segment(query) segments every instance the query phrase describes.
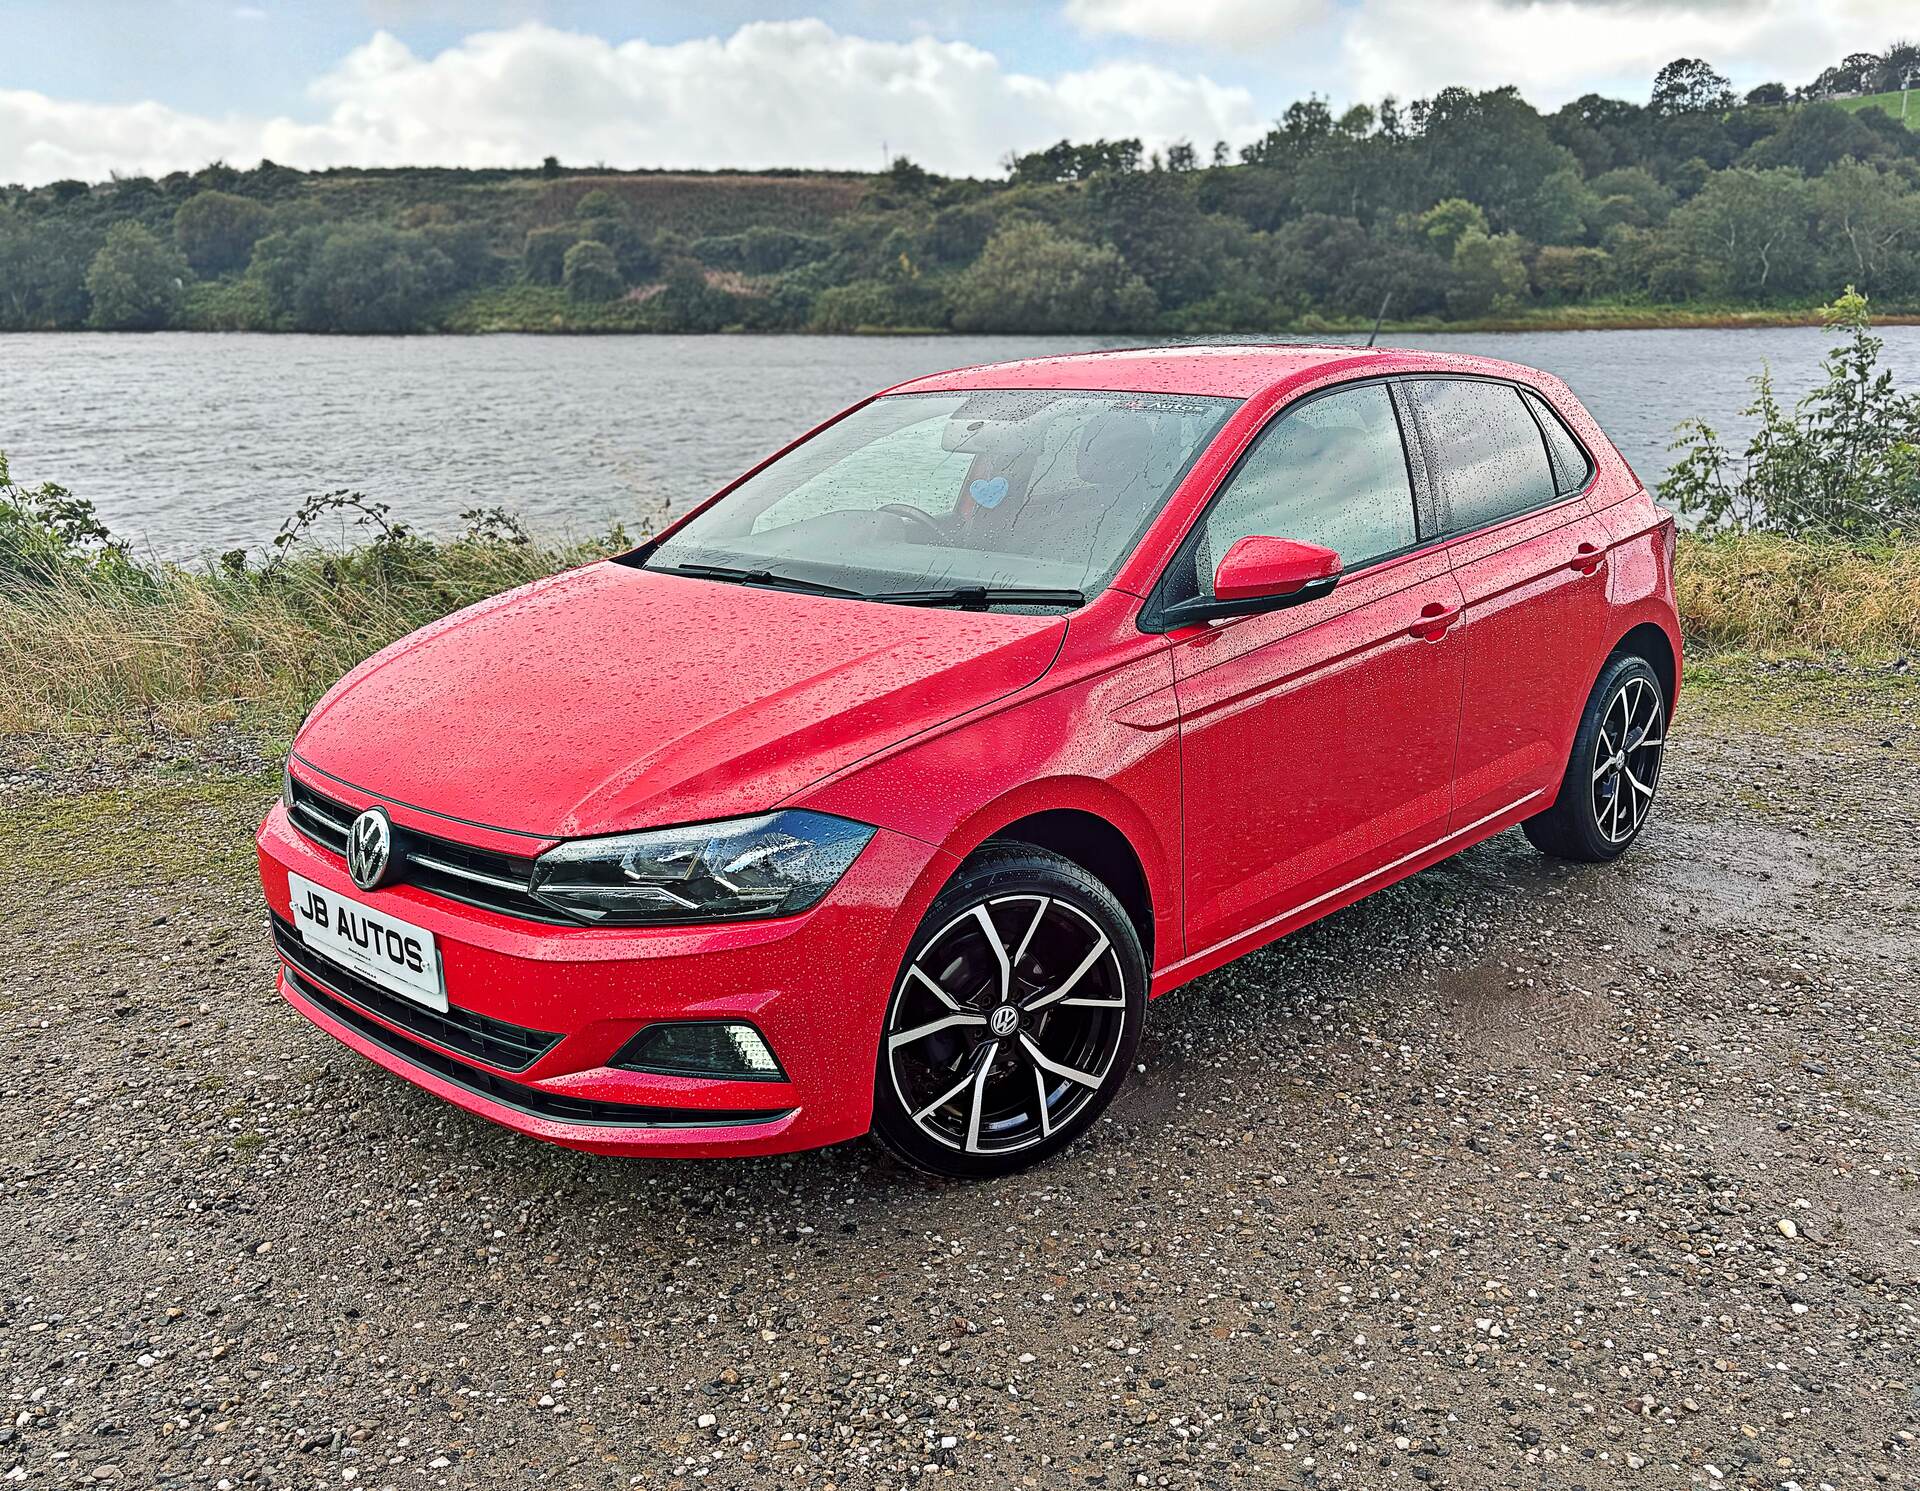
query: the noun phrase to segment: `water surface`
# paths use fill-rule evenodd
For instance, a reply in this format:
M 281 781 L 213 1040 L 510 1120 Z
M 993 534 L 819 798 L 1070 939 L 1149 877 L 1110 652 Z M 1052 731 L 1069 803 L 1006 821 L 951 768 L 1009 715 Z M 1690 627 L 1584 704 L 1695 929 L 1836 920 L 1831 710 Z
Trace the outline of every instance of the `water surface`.
M 1080 337 L 527 336 L 352 338 L 295 335 L 0 334 L 0 442 L 21 481 L 55 480 L 94 501 L 108 525 L 143 549 L 171 557 L 264 544 L 306 494 L 355 487 L 427 531 L 448 531 L 470 507 L 507 506 L 540 531 L 586 533 L 619 519 L 638 531 L 691 503 L 812 424 L 874 389 L 949 366 L 1125 343 Z M 1673 424 L 1694 415 L 1738 434 L 1750 375 L 1770 363 L 1784 396 L 1795 397 L 1816 381 L 1828 334 L 1817 328 L 1437 334 L 1384 337 L 1383 341 L 1498 356 L 1556 371 L 1575 389 L 1649 482 L 1664 471 Z M 1888 365 L 1904 385 L 1920 381 L 1920 327 L 1886 327 Z

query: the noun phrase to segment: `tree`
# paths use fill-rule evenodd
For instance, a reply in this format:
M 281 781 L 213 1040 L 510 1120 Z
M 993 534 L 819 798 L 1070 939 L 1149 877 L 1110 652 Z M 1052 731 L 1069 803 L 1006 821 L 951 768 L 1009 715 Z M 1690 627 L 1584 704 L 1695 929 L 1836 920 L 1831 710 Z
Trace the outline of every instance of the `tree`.
M 296 322 L 305 329 L 360 333 L 390 333 L 421 329 L 433 300 L 445 290 L 452 271 L 444 256 L 419 235 L 372 225 L 354 225 L 330 232 L 312 259 L 293 299 Z
M 567 297 L 572 301 L 586 303 L 602 303 L 618 299 L 626 291 L 613 252 L 605 244 L 593 239 L 585 239 L 576 243 L 565 252 L 563 267 L 563 283 Z
M 1091 227 L 1118 248 L 1130 268 L 1152 289 L 1161 305 L 1171 308 L 1202 298 L 1215 288 L 1220 271 L 1219 256 L 1207 249 L 1220 238 L 1215 225 L 1199 210 L 1191 183 L 1185 176 L 1166 172 L 1097 175 L 1088 186 L 1087 207 Z
M 1792 166 L 1810 175 L 1818 175 L 1846 157 L 1865 159 L 1886 153 L 1877 134 L 1857 115 L 1833 102 L 1814 102 L 1795 110 L 1779 132 L 1757 143 L 1749 153 L 1749 163 L 1759 167 Z
M 1459 239 L 1472 230 L 1486 235 L 1488 225 L 1485 213 L 1476 204 L 1456 196 L 1437 203 L 1416 219 L 1416 227 L 1423 237 L 1443 254 L 1450 258 Z
M 143 226 L 131 221 L 118 221 L 108 230 L 105 241 L 87 269 L 86 286 L 91 298 L 90 324 L 102 330 L 149 330 L 162 328 L 173 323 L 183 304 L 190 271 L 182 255 Z
M 1785 84 L 1778 82 L 1767 82 L 1756 86 L 1747 93 L 1744 102 L 1750 107 L 1782 107 L 1788 102 L 1789 94 Z
M 1681 58 L 1668 63 L 1656 76 L 1650 106 L 1656 114 L 1668 116 L 1719 111 L 1732 107 L 1734 97 L 1730 82 L 1703 60 L 1695 58 Z
M 955 327 L 964 330 L 1083 332 L 1136 330 L 1150 324 L 1156 309 L 1152 293 L 1112 247 L 1096 247 L 1064 237 L 1043 223 L 1029 221 L 1006 227 L 990 241 L 977 262 L 957 279 L 953 298 Z
M 522 274 L 527 283 L 558 286 L 562 281 L 566 252 L 580 240 L 582 229 L 578 224 L 568 224 L 531 228 L 525 239 L 522 257 Z
M 1762 297 L 1793 293 L 1811 283 L 1813 248 L 1809 226 L 1811 205 L 1806 181 L 1798 171 L 1786 168 L 1764 171 L 1741 168 L 1715 173 L 1699 194 L 1673 214 L 1672 232 L 1705 264 L 1714 287 L 1737 296 Z
M 562 166 L 557 156 L 549 155 L 543 158 L 541 169 L 542 178 L 551 179 L 558 178 L 562 173 Z
M 1496 230 L 1521 226 L 1549 177 L 1577 166 L 1573 155 L 1554 142 L 1543 118 L 1510 86 L 1479 93 L 1461 88 L 1444 89 L 1420 111 L 1425 122 L 1422 142 L 1427 188 L 1435 198 L 1457 196 L 1479 204 Z
M 269 212 L 260 202 L 222 191 L 201 191 L 180 206 L 174 216 L 174 235 L 179 248 L 195 271 L 207 277 L 245 269 L 255 243 L 267 231 Z
M 1511 233 L 1492 236 L 1474 228 L 1461 236 L 1453 250 L 1454 285 L 1447 295 L 1448 308 L 1454 316 L 1471 317 L 1509 308 L 1526 294 L 1528 279 L 1519 238 Z

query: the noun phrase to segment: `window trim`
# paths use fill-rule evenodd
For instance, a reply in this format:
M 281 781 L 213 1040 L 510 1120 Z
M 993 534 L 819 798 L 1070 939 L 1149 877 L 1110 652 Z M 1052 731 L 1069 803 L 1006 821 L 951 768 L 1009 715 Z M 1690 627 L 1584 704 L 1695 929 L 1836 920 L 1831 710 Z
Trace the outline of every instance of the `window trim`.
M 1510 522 L 1585 498 L 1598 480 L 1599 467 L 1590 450 L 1568 429 L 1588 463 L 1587 478 L 1579 487 L 1555 494 L 1548 499 L 1509 511 L 1476 526 L 1455 525 L 1444 485 L 1436 469 L 1437 459 L 1421 413 L 1409 394 L 1407 399 L 1421 454 L 1431 485 L 1437 522 L 1435 542 L 1446 543 L 1493 531 Z M 1550 476 L 1557 483 L 1551 452 L 1537 416 L 1524 394 L 1531 393 L 1553 407 L 1540 391 L 1522 380 L 1475 373 L 1439 371 L 1396 374 L 1395 379 L 1404 383 L 1458 381 L 1504 386 L 1515 390 L 1521 404 L 1536 428 Z
M 1546 397 L 1537 390 L 1520 384 L 1522 402 L 1540 428 L 1543 441 L 1547 447 L 1550 471 L 1554 468 L 1553 445 L 1540 411 L 1543 406 L 1547 414 L 1567 437 L 1585 463 L 1585 473 L 1580 481 L 1565 489 L 1560 489 L 1560 495 L 1566 497 L 1584 493 L 1597 475 L 1597 464 L 1591 453 Z
M 1415 538 L 1413 543 L 1372 557 L 1340 574 L 1340 581 L 1443 542 L 1446 535 L 1426 530 L 1441 514 L 1425 462 L 1424 445 L 1418 462 L 1409 422 L 1413 412 L 1397 386 L 1401 375 L 1381 374 L 1339 381 L 1315 389 L 1274 409 L 1254 432 L 1186 529 L 1155 581 L 1138 616 L 1138 628 L 1145 633 L 1163 633 L 1190 623 L 1170 622 L 1166 615 L 1171 606 L 1166 593 L 1173 573 L 1213 511 L 1257 451 L 1265 436 L 1290 414 L 1319 400 L 1366 386 L 1381 385 L 1387 389 L 1407 473 Z

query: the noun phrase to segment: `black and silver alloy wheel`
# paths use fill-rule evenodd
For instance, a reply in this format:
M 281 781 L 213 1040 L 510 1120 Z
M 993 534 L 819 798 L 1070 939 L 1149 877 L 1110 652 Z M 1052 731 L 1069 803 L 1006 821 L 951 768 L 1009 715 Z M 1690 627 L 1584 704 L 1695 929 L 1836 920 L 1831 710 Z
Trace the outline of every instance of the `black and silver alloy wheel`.
M 877 1063 L 875 1131 L 896 1153 L 921 1168 L 962 1176 L 1009 1172 L 1065 1145 L 1086 1128 L 1119 1085 L 1137 1039 L 1145 978 L 1137 934 L 1109 890 L 1075 864 L 1029 846 L 995 845 L 973 859 L 930 911 L 892 996 Z
M 1552 806 L 1522 825 L 1537 848 L 1556 857 L 1588 862 L 1608 861 L 1621 855 L 1647 824 L 1658 784 L 1666 741 L 1666 693 L 1647 659 L 1631 652 L 1610 657 L 1591 693 L 1576 734 L 1562 785 Z
M 1651 805 L 1658 779 L 1665 739 L 1664 712 L 1658 684 L 1636 673 L 1625 678 L 1603 708 L 1592 770 L 1592 807 L 1595 823 L 1608 842 L 1625 845 L 1636 834 Z

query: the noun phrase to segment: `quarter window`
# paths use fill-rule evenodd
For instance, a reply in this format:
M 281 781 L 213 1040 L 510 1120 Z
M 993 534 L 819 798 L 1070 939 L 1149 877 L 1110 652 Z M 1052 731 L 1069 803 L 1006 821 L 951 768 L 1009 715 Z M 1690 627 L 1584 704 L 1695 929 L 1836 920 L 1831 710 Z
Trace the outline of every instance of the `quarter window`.
M 1530 390 L 1522 394 L 1535 415 L 1546 441 L 1558 492 L 1563 495 L 1578 491 L 1585 486 L 1592 472 L 1591 462 L 1586 452 L 1545 399 Z
M 1208 511 L 1176 571 L 1169 603 L 1213 592 L 1213 573 L 1220 559 L 1237 540 L 1254 535 L 1295 539 L 1336 549 L 1348 571 L 1381 556 L 1411 547 L 1417 540 L 1412 491 L 1396 414 L 1386 385 L 1373 383 L 1319 396 L 1286 413 L 1263 431 Z
M 1467 531 L 1483 527 L 1509 516 L 1551 502 L 1560 494 L 1540 427 L 1521 401 L 1520 391 L 1508 384 L 1457 379 L 1412 380 L 1408 387 L 1434 468 L 1451 531 Z

